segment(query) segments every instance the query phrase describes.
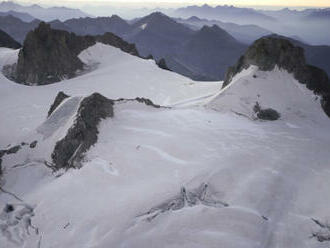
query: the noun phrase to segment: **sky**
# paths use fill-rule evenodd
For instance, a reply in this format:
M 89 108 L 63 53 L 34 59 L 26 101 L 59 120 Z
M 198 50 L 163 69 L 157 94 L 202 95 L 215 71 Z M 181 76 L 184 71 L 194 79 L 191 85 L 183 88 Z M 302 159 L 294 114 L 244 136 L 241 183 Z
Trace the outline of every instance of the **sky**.
M 55 1 L 51 0 L 21 0 L 25 2 L 30 2 L 42 4 L 53 5 L 71 5 L 82 4 L 99 5 L 103 4 L 107 5 L 140 6 L 146 7 L 149 6 L 168 6 L 187 5 L 198 4 L 198 5 L 206 3 L 212 5 L 221 5 L 228 4 L 226 5 L 247 6 L 276 6 L 287 7 L 294 6 L 296 7 L 301 6 L 330 7 L 330 0 L 207 0 L 203 1 L 199 0 L 191 1 L 193 0 L 143 0 L 145 1 L 137 0 L 110 0 L 112 1 L 104 0 L 59 0 Z

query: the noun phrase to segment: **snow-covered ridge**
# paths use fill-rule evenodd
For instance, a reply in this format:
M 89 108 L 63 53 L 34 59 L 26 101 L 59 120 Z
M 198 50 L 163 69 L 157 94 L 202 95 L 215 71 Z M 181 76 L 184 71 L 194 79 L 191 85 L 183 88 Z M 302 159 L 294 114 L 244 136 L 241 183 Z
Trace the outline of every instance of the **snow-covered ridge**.
M 258 103 L 261 107 L 274 109 L 280 113 L 282 120 L 293 122 L 305 122 L 328 123 L 329 119 L 322 109 L 320 102 L 321 98 L 308 89 L 302 84 L 295 79 L 293 75 L 282 69 L 276 67 L 271 71 L 262 71 L 256 66 L 251 66 L 235 75 L 231 83 L 220 92 L 207 106 L 220 111 L 231 112 L 243 115 L 251 119 L 255 118 L 254 106 Z

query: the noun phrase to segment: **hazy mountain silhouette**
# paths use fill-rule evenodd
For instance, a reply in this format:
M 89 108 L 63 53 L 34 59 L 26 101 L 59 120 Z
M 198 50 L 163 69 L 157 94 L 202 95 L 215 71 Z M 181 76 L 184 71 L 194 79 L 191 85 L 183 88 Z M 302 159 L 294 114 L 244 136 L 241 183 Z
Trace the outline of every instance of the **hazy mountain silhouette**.
M 25 22 L 30 22 L 34 20 L 35 18 L 36 20 L 36 18 L 27 13 L 12 11 L 9 11 L 5 12 L 0 12 L 0 16 L 8 16 L 10 15 L 20 19 Z
M 5 1 L 0 3 L 0 12 L 14 11 L 27 13 L 36 18 L 42 20 L 47 21 L 51 21 L 57 19 L 61 20 L 65 20 L 73 18 L 85 17 L 90 16 L 78 9 L 74 9 L 63 7 L 56 7 L 44 8 L 36 4 L 28 6 L 23 6 L 19 4 L 9 1 Z
M 10 48 L 17 49 L 21 47 L 20 43 L 19 43 L 16 41 L 5 32 L 1 30 L 0 31 L 0 47 L 5 47 Z

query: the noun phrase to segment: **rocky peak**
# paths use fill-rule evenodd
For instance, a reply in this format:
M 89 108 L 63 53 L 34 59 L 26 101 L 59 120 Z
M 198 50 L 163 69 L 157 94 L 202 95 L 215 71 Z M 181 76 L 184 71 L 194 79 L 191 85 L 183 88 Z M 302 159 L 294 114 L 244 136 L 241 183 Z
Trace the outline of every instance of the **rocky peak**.
M 210 38 L 214 39 L 219 40 L 219 39 L 224 42 L 233 42 L 237 43 L 237 40 L 234 38 L 227 32 L 218 26 L 217 25 L 213 25 L 211 26 L 203 26 L 199 32 L 199 35 L 209 39 Z
M 23 47 L 19 53 L 18 61 L 16 67 L 12 70 L 10 70 L 11 74 L 7 76 L 19 83 L 30 85 L 41 85 L 48 84 L 60 81 L 66 78 L 72 78 L 80 71 L 84 69 L 84 64 L 78 57 L 79 53 L 98 42 L 101 42 L 119 48 L 125 52 L 138 56 L 138 53 L 134 45 L 127 43 L 117 36 L 111 33 L 107 33 L 103 35 L 95 36 L 80 36 L 61 30 L 52 29 L 50 25 L 42 21 L 37 28 L 29 32 L 24 42 Z
M 23 47 L 20 52 L 14 77 L 15 81 L 25 84 L 39 84 L 37 85 L 47 84 L 59 81 L 65 78 L 70 78 L 74 76 L 77 70 L 83 70 L 83 64 L 77 56 L 80 52 L 95 43 L 94 39 L 91 37 L 80 37 L 65 31 L 51 29 L 50 25 L 43 22 L 41 22 L 37 28 L 29 32 L 23 44 Z
M 223 87 L 227 86 L 231 82 L 233 77 L 244 69 L 248 68 L 251 65 L 258 66 L 259 70 L 266 71 L 272 71 L 276 66 L 293 74 L 294 78 L 318 95 L 322 97 L 321 103 L 324 110 L 329 117 L 330 115 L 330 83 L 327 74 L 322 70 L 316 67 L 306 64 L 304 53 L 304 51 L 301 47 L 293 45 L 289 40 L 274 36 L 267 36 L 256 41 L 248 48 L 246 52 L 235 65 L 229 68 L 226 74 Z
M 186 20 L 188 21 L 197 22 L 202 20 L 196 16 L 192 16 Z
M 242 47 L 244 50 L 246 46 L 240 43 L 233 37 L 227 32 L 216 25 L 210 26 L 205 25 L 197 32 L 193 35 L 188 43 L 190 47 L 194 47 L 194 49 L 197 49 L 202 47 L 206 48 L 207 47 L 210 51 L 214 51 L 219 50 L 220 47 L 227 47 L 227 51 L 231 51 L 234 53 L 238 51 L 238 50 L 242 51 Z M 237 57 L 242 53 L 239 53 L 235 56 Z

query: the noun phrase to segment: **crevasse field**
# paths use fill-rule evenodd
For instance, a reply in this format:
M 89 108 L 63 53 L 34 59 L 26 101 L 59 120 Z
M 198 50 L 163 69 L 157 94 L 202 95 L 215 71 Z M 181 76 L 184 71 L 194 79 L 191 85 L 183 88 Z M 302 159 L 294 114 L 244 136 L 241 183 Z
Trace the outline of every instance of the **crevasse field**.
M 326 235 L 329 230 L 316 223 L 314 219 L 326 224 L 330 219 L 330 194 L 329 119 L 321 109 L 319 100 L 288 73 L 277 68 L 270 72 L 263 72 L 252 66 L 236 76 L 230 86 L 221 91 L 221 83 L 195 82 L 171 72 L 159 69 L 152 61 L 143 60 L 106 45 L 98 44 L 80 53 L 80 59 L 94 69 L 76 78 L 45 86 L 25 86 L 13 83 L 0 74 L 0 148 L 37 140 L 38 144 L 35 149 L 25 146 L 17 153 L 3 157 L 4 177 L 1 185 L 0 210 L 8 203 L 14 204 L 16 210 L 10 213 L 0 212 L 0 248 L 21 247 L 70 247 L 74 248 L 89 247 L 106 248 L 110 247 L 131 248 L 159 247 L 182 248 L 220 248 L 324 248 L 330 245 L 326 242 L 319 242 L 312 234 L 323 231 Z M 97 91 L 110 99 L 143 97 L 150 98 L 154 103 L 172 108 L 156 108 L 132 101 L 117 102 L 114 107 L 114 117 L 103 120 L 99 126 L 98 142 L 87 152 L 82 169 L 54 172 L 42 162 L 51 160 L 50 156 L 56 141 L 63 137 L 74 121 L 80 99 Z M 255 120 L 252 109 L 257 100 L 262 106 L 274 108 L 282 114 L 280 120 L 272 122 Z M 17 51 L 0 48 L 0 61 L 4 61 L 0 67 L 17 61 Z M 59 90 L 73 97 L 66 99 L 47 119 L 48 110 Z

